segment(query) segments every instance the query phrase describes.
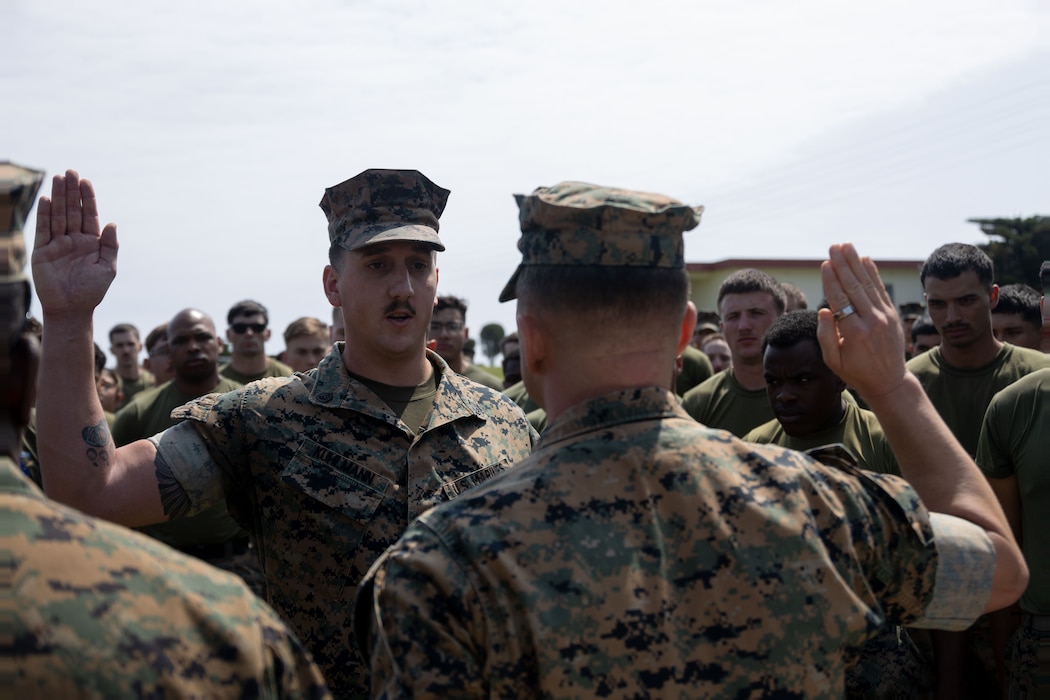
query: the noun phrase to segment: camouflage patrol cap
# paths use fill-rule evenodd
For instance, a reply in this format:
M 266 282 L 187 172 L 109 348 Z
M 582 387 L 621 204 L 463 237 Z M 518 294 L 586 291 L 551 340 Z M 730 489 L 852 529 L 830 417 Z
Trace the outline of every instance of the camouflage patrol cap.
M 5 374 L 8 370 L 8 348 L 24 329 L 30 300 L 30 286 L 25 274 L 26 252 L 23 234 L 23 228 L 43 178 L 43 172 L 27 168 L 5 161 L 0 161 L 0 368 Z
M 351 251 L 376 243 L 399 240 L 424 242 L 441 251 L 446 250 L 438 236 L 439 218 L 445 207 L 450 192 L 438 186 L 416 170 L 369 169 L 337 185 L 326 189 L 320 205 L 328 220 L 330 242 Z
M 24 167 L 7 161 L 0 161 L 0 281 L 9 281 L 15 279 L 23 279 L 26 260 L 26 250 L 22 231 L 28 214 L 32 207 L 43 177 L 43 172 Z
M 605 187 L 579 182 L 563 182 L 552 187 L 538 188 L 530 195 L 516 195 L 522 236 L 517 243 L 523 259 L 498 298 L 502 302 L 516 298 L 516 283 L 523 267 L 536 265 L 683 268 L 685 264 L 682 233 L 699 225 L 703 206 L 691 207 L 665 195 Z

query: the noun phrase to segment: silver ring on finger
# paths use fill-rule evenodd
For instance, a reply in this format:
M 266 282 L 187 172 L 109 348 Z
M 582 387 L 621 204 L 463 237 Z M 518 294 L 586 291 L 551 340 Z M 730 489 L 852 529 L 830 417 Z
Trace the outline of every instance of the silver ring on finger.
M 845 306 L 837 311 L 833 313 L 833 318 L 838 322 L 842 321 L 846 317 L 855 313 L 856 311 L 854 307 L 850 303 Z

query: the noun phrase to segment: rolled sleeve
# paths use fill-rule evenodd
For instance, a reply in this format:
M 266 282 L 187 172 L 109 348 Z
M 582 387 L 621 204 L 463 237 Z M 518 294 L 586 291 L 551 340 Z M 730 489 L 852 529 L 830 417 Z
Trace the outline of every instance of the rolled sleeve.
M 933 530 L 938 562 L 933 593 L 921 617 L 908 626 L 956 631 L 966 630 L 982 614 L 990 596 L 996 558 L 994 547 L 987 533 L 981 527 L 961 518 L 941 513 L 930 513 L 930 523 Z
M 225 492 L 223 474 L 209 452 L 206 444 L 192 423 L 186 421 L 148 439 L 156 447 L 158 455 L 170 468 L 174 478 L 185 492 L 189 500 L 189 509 L 185 515 L 194 515 L 215 504 L 225 500 Z

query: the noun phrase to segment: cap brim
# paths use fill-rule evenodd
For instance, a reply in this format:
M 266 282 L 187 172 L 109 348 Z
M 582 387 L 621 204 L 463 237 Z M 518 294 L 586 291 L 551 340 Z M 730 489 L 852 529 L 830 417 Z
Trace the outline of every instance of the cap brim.
M 402 241 L 418 242 L 427 244 L 439 251 L 444 251 L 445 247 L 435 230 L 428 226 L 412 224 L 406 224 L 385 228 L 365 235 L 348 233 L 341 236 L 338 240 L 339 245 L 347 250 L 357 250 L 364 247 L 387 242 Z
M 516 287 L 519 276 L 523 266 L 519 264 L 499 296 L 499 302 L 505 302 L 517 298 L 517 292 Z

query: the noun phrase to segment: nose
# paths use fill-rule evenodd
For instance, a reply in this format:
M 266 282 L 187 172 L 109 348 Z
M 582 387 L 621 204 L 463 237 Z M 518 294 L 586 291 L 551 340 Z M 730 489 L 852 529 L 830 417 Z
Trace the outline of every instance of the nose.
M 392 297 L 400 299 L 407 299 L 411 297 L 414 292 L 411 275 L 407 268 L 403 268 L 395 277 L 392 281 L 389 292 Z
M 798 398 L 793 386 L 788 383 L 782 383 L 776 390 L 774 395 L 775 399 L 778 403 L 789 404 L 795 402 Z

